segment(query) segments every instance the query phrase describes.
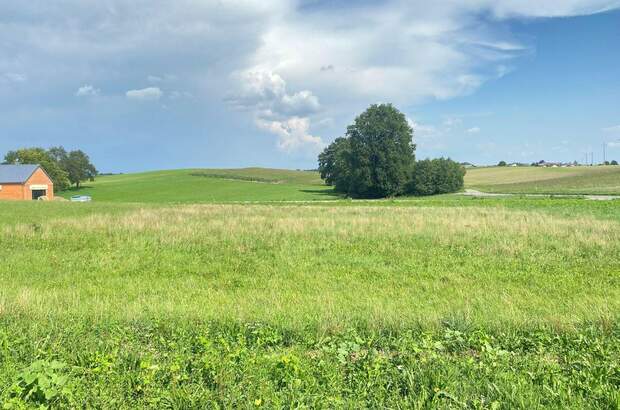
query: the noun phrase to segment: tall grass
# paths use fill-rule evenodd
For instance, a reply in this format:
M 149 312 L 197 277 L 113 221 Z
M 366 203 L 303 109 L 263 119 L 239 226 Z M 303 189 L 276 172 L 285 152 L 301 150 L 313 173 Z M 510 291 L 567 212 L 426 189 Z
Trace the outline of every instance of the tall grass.
M 198 318 L 223 318 L 243 321 L 260 320 L 280 323 L 299 328 L 310 323 L 339 328 L 363 321 L 377 326 L 400 326 L 415 323 L 435 324 L 446 318 L 457 317 L 478 323 L 554 323 L 568 325 L 588 320 L 614 319 L 620 309 L 620 223 L 588 217 L 566 218 L 541 213 L 479 208 L 340 207 L 196 205 L 180 207 L 140 209 L 120 214 L 96 214 L 76 219 L 55 219 L 37 226 L 19 224 L 2 228 L 0 279 L 7 285 L 0 289 L 0 308 L 3 312 L 54 315 L 74 314 L 134 318 L 153 315 Z
M 81 204 L 2 204 L 0 219 L 0 407 L 9 408 L 274 408 L 618 408 L 620 385 L 620 222 L 614 203 L 599 204 L 584 201 L 458 200 L 448 198 L 422 201 L 281 206 L 202 205 L 162 206 Z

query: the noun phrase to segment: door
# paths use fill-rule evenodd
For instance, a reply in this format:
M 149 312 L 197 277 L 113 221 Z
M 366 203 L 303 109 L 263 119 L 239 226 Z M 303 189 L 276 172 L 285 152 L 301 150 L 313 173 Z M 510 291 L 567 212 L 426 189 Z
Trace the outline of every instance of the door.
M 47 190 L 43 189 L 36 189 L 32 190 L 32 200 L 38 200 L 39 198 L 47 195 Z

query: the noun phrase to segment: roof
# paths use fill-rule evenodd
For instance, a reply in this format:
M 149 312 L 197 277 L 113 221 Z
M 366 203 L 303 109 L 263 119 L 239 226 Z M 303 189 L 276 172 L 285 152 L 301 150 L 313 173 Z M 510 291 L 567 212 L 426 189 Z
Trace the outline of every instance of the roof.
M 3 183 L 7 184 L 16 183 L 25 183 L 34 173 L 39 167 L 39 165 L 29 164 L 25 164 L 23 165 L 0 165 L 0 184 Z

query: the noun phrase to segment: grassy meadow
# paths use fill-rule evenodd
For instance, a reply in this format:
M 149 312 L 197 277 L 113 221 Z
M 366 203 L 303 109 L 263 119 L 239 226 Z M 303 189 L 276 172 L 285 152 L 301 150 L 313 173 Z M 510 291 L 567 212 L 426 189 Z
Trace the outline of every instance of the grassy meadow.
M 324 185 L 317 172 L 258 168 L 246 168 L 244 169 L 193 169 L 158 171 L 130 174 L 112 175 L 99 177 L 93 182 L 87 182 L 84 187 L 77 190 L 70 190 L 60 193 L 66 198 L 76 194 L 92 196 L 94 200 L 108 202 L 171 203 L 194 203 L 264 201 L 303 201 L 333 199 L 339 198 L 331 188 Z
M 309 202 L 288 204 L 34 203 L 1 203 L 0 208 L 0 400 L 3 407 L 188 408 L 618 408 L 620 401 L 620 201 L 595 202 L 576 199 L 470 198 L 448 196 L 413 200 Z
M 101 176 L 93 182 L 86 182 L 82 188 L 70 190 L 60 193 L 62 197 L 68 198 L 75 194 L 90 195 L 97 202 L 175 204 L 251 202 L 333 201 L 342 199 L 332 188 L 324 185 L 317 172 L 256 168 L 238 169 L 193 169 L 158 171 L 128 174 Z M 468 169 L 465 179 L 465 187 L 491 193 L 582 194 L 620 195 L 620 167 L 616 166 L 599 167 L 548 168 L 528 167 L 492 167 Z

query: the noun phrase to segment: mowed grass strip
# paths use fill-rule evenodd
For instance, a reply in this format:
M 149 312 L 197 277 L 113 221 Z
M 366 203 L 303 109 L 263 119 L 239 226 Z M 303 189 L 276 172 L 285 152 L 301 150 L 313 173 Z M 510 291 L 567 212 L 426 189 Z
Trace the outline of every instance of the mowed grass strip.
M 381 328 L 401 328 L 413 325 L 431 326 L 454 319 L 485 326 L 533 326 L 539 324 L 568 327 L 587 321 L 615 321 L 620 310 L 620 222 L 587 216 L 567 217 L 538 212 L 476 207 L 378 207 L 191 205 L 174 207 L 142 208 L 70 218 L 60 218 L 37 224 L 19 224 L 0 227 L 0 281 L 0 313 L 7 315 L 108 318 L 118 320 L 160 317 L 247 322 L 260 321 L 298 330 L 308 326 L 336 330 L 359 325 Z
M 484 192 L 503 193 L 565 194 L 595 194 L 620 195 L 620 166 L 597 166 L 593 167 L 580 166 L 576 167 L 557 168 L 547 167 L 493 167 L 468 169 L 465 178 L 466 188 L 476 189 Z

